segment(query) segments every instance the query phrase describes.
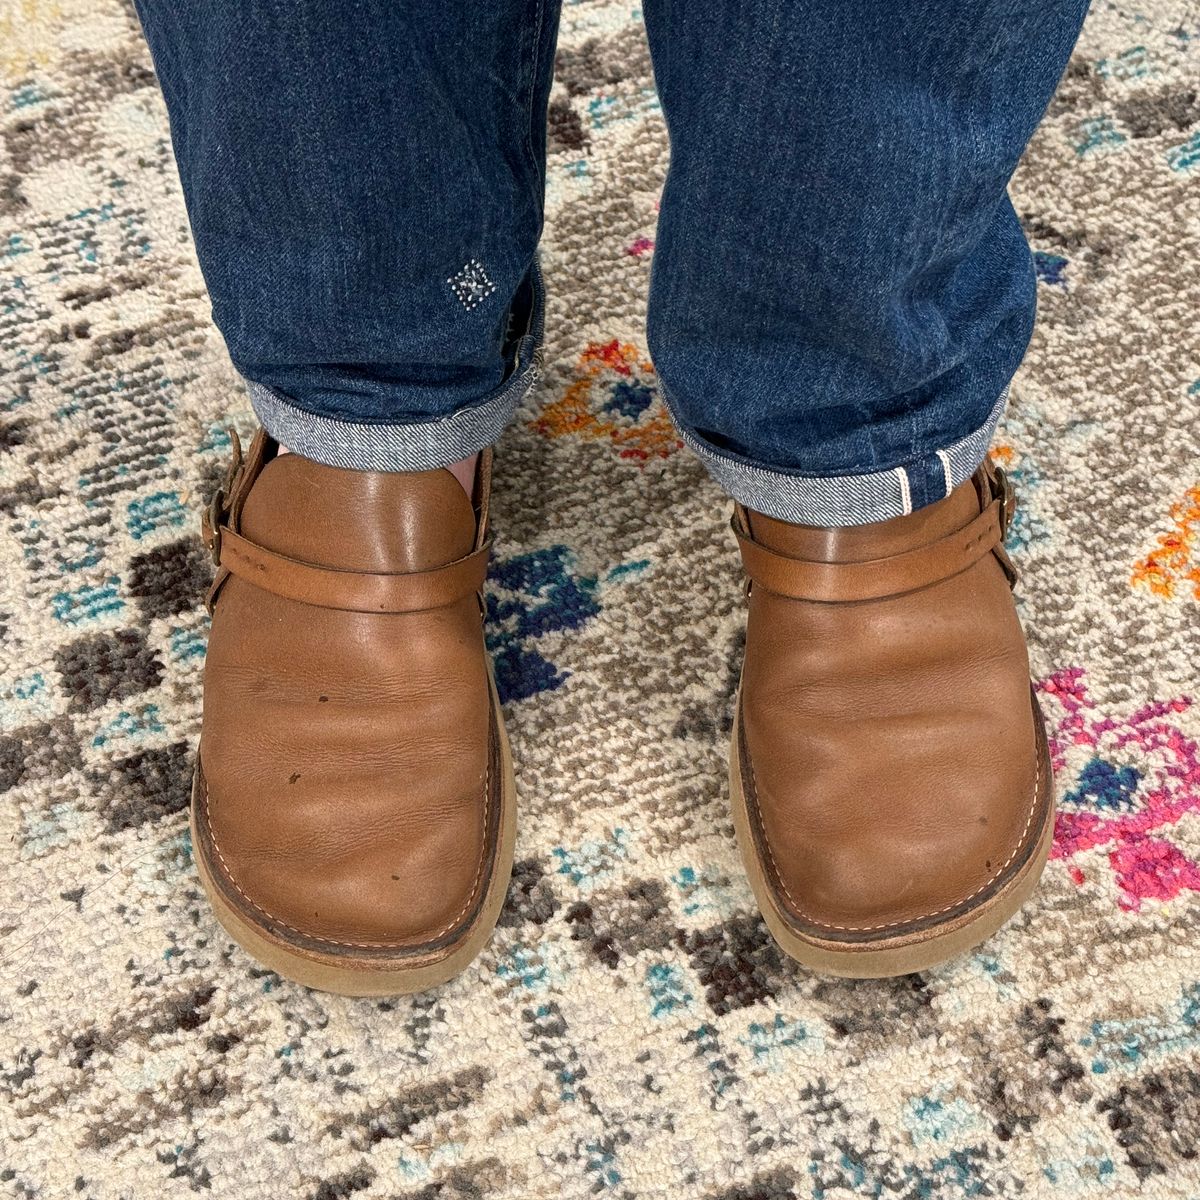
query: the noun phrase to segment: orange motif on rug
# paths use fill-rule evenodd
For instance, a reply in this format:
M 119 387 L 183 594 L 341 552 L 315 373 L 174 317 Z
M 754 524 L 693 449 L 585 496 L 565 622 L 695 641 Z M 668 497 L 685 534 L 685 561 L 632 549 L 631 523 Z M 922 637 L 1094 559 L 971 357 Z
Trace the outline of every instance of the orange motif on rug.
M 1200 564 L 1195 561 L 1197 542 L 1200 537 L 1200 483 L 1187 490 L 1182 500 L 1170 507 L 1173 529 L 1158 536 L 1156 547 L 1135 565 L 1131 579 L 1133 585 L 1147 587 L 1153 594 L 1166 598 L 1172 598 L 1180 586 L 1191 587 L 1193 596 L 1200 601 Z
M 547 406 L 531 426 L 549 439 L 572 435 L 592 439 L 608 439 L 620 457 L 646 462 L 654 458 L 666 458 L 682 447 L 682 442 L 656 392 L 654 367 L 635 345 L 614 340 L 604 343 L 590 343 L 579 357 L 576 377 L 559 400 Z

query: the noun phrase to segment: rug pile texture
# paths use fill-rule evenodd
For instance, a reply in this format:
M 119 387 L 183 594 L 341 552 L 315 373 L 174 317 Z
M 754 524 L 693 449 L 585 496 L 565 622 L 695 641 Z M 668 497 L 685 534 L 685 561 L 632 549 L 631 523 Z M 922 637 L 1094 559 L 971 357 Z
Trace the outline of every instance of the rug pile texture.
M 1200 444 L 1200 10 L 1170 1 L 1095 5 L 1067 74 L 1013 186 L 1040 274 L 1040 323 L 996 446 L 1023 498 L 1011 541 L 1062 806 L 1052 858 L 1035 901 L 981 950 L 928 974 L 879 983 L 823 980 L 781 958 L 754 911 L 733 840 L 724 769 L 741 620 L 740 580 L 723 497 L 677 440 L 657 399 L 642 322 L 667 145 L 638 11 L 614 0 L 567 3 L 551 117 L 547 359 L 544 378 L 501 445 L 489 633 L 517 757 L 522 804 L 515 882 L 495 941 L 463 977 L 431 994 L 387 1003 L 309 993 L 259 968 L 218 929 L 197 883 L 185 821 L 206 634 L 197 511 L 226 461 L 229 423 L 249 429 L 248 405 L 211 323 L 176 181 L 164 109 L 132 11 L 118 0 L 0 0 L 0 1197 L 156 1200 L 583 1198 L 702 1200 L 1200 1197 Z

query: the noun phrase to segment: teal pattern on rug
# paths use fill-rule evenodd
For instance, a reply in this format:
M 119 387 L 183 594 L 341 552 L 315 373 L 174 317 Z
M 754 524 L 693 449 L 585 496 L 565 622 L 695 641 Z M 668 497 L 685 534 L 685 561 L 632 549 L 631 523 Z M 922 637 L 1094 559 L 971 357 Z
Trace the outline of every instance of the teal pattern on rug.
M 681 446 L 660 404 L 645 346 L 644 302 L 667 152 L 638 6 L 602 0 L 567 3 L 549 126 L 547 371 L 498 450 L 489 632 L 517 759 L 522 812 L 513 887 L 493 943 L 463 977 L 425 996 L 382 1002 L 310 994 L 255 965 L 217 927 L 196 879 L 185 822 L 207 625 L 201 600 L 211 569 L 197 537 L 198 511 L 224 470 L 230 424 L 249 431 L 247 402 L 211 324 L 175 177 L 165 114 L 130 5 L 118 0 L 8 0 L 0 15 L 0 1196 L 24 1200 L 351 1200 L 777 1200 L 1200 1199 L 1200 337 L 1200 11 L 1182 0 L 1095 4 L 1077 51 L 1013 187 L 1039 274 L 1040 323 L 995 448 L 1023 495 L 1010 543 L 1062 803 L 1052 860 L 1031 906 L 979 951 L 924 975 L 876 983 L 819 979 L 782 958 L 755 911 L 732 836 L 724 760 L 740 649 L 742 587 L 724 499 Z

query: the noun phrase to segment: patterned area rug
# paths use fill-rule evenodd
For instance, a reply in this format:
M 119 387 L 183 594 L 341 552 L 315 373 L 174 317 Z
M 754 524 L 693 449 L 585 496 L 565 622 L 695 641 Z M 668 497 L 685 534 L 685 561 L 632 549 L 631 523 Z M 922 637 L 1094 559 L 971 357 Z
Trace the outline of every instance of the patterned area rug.
M 668 1197 L 689 1200 L 1200 1196 L 1200 715 L 1196 698 L 1200 611 L 1200 98 L 1200 11 L 1168 0 L 1098 5 L 1014 189 L 1041 276 L 1041 321 L 997 449 L 1024 497 L 1012 542 L 1038 683 L 1050 722 L 1061 809 L 1053 857 L 1034 904 L 979 952 L 924 976 L 864 983 L 822 980 L 781 959 L 752 908 L 735 849 L 723 778 L 742 605 L 725 501 L 676 439 L 657 400 L 641 322 L 666 145 L 638 14 L 616 0 L 568 3 L 552 112 L 551 213 L 545 255 L 551 291 L 546 380 L 502 444 L 490 634 L 517 751 L 523 804 L 515 884 L 495 943 L 462 979 L 413 1001 L 352 1001 L 310 993 L 258 968 L 217 928 L 197 884 L 184 820 L 207 626 L 199 601 L 208 571 L 196 534 L 196 510 L 225 460 L 228 422 L 249 428 L 247 406 L 212 328 L 179 197 L 162 106 L 132 12 L 118 0 L 0 1 L 0 565 L 0 1196 L 156 1200 L 185 1197 L 427 1200 Z

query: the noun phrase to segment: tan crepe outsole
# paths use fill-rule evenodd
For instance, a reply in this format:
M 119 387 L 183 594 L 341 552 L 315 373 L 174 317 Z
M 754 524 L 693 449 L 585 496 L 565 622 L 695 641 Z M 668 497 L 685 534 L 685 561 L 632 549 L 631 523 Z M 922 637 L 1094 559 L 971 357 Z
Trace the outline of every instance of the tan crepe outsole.
M 355 997 L 402 995 L 424 991 L 444 983 L 465 969 L 489 941 L 505 901 L 511 872 L 515 839 L 517 801 L 512 757 L 495 686 L 488 674 L 498 733 L 501 770 L 499 834 L 496 857 L 484 898 L 465 937 L 447 951 L 397 966 L 387 960 L 326 954 L 306 954 L 291 948 L 246 919 L 225 901 L 207 866 L 196 835 L 194 797 L 189 816 L 196 865 L 203 886 L 218 921 L 233 940 L 254 959 L 285 978 L 317 990 Z
M 782 913 L 758 855 L 741 781 L 739 692 L 736 702 L 730 757 L 730 785 L 736 835 L 743 862 L 764 921 L 777 943 L 788 955 L 810 969 L 826 975 L 855 978 L 888 978 L 929 969 L 972 949 L 990 937 L 1023 906 L 1037 886 L 1052 846 L 1054 825 L 1053 783 L 1048 748 L 1039 712 L 1035 709 L 1039 756 L 1042 761 L 1041 777 L 1051 789 L 1039 841 L 1023 867 L 1003 888 L 978 907 L 947 922 L 900 938 L 853 944 L 824 941 L 801 934 L 792 927 Z

